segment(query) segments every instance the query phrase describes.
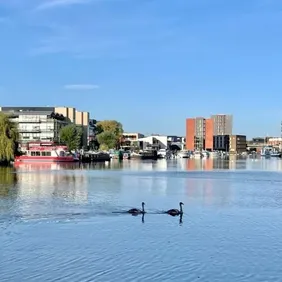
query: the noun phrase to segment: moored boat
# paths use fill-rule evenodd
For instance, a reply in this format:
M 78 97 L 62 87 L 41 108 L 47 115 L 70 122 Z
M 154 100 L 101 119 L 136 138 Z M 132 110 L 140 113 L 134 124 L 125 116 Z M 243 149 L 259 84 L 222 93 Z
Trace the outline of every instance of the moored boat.
M 178 155 L 179 158 L 190 158 L 190 154 L 188 150 L 183 150 L 179 151 L 177 155 Z
M 21 156 L 15 156 L 15 160 L 14 164 L 17 165 L 18 163 L 27 162 L 25 163 L 34 162 L 44 163 L 49 162 L 74 162 L 79 160 L 79 158 L 69 153 L 66 146 L 51 144 L 46 144 L 48 145 L 41 143 L 37 144 L 32 144 L 28 145 L 26 149 Z

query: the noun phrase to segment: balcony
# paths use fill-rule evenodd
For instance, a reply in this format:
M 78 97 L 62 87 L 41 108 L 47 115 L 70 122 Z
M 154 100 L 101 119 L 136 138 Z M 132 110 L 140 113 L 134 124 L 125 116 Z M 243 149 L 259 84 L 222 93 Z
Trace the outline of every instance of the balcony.
M 18 129 L 19 133 L 39 133 L 42 131 L 39 129 L 19 129 L 19 131 Z

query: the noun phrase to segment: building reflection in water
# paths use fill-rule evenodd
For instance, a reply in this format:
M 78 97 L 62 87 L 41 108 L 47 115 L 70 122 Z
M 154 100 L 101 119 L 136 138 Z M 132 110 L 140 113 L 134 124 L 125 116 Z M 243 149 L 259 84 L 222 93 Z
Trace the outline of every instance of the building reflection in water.
M 234 156 L 230 155 L 229 158 L 229 168 L 232 170 L 245 170 L 247 167 L 247 160 L 245 159 L 241 159 L 236 156 Z
M 209 158 L 207 159 L 187 159 L 186 162 L 186 170 L 213 170 L 224 169 L 228 169 L 230 168 L 230 164 L 229 160 L 217 158 L 211 159 L 213 158 Z
M 282 160 L 279 158 L 268 158 L 263 157 L 259 158 L 251 158 L 247 160 L 246 164 L 246 168 L 249 170 L 257 170 L 276 171 L 282 171 Z
M 188 202 L 194 202 L 199 203 L 203 205 L 209 205 L 222 206 L 226 205 L 229 201 L 230 195 L 230 181 L 226 181 L 222 179 L 212 179 L 212 177 L 195 178 L 187 177 L 186 182 L 186 192 L 188 196 Z
M 78 166 L 71 164 L 61 164 L 51 163 L 49 164 L 25 164 L 17 167 L 18 182 L 17 186 L 19 195 L 21 199 L 42 198 L 67 198 L 70 200 L 80 202 L 87 201 L 87 186 L 88 182 L 84 171 L 77 170 Z
M 220 172 L 220 170 L 226 170 L 230 169 L 230 161 L 225 159 L 215 159 L 210 158 L 206 159 L 188 159 L 186 162 L 186 171 L 195 171 L 195 174 L 188 174 L 186 180 L 186 192 L 188 196 L 188 201 L 193 202 L 199 202 L 203 205 L 212 205 L 221 206 L 226 204 L 230 196 L 230 182 L 223 177 L 218 175 Z M 200 171 L 212 171 L 217 169 L 217 172 L 207 174 Z

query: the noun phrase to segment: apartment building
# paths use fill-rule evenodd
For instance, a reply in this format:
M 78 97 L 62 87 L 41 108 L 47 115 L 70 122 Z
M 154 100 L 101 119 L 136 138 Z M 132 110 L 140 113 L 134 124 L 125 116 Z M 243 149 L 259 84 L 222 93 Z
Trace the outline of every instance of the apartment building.
M 89 112 L 78 112 L 75 108 L 67 107 L 0 107 L 0 111 L 10 116 L 11 119 L 18 124 L 18 128 L 20 137 L 19 142 L 22 143 L 26 143 L 34 141 L 60 142 L 60 132 L 61 128 L 69 124 L 73 123 L 83 128 L 83 146 L 87 145 L 88 136 L 89 120 Z
M 189 150 L 213 150 L 213 121 L 212 119 L 208 119 L 201 117 L 198 117 L 194 118 L 187 118 L 186 121 L 186 149 Z
M 246 152 L 247 148 L 247 143 L 246 136 L 244 135 L 230 135 L 229 148 L 229 153 L 232 154 L 239 154 L 245 152 Z
M 233 116 L 231 115 L 222 114 L 218 114 L 216 115 L 212 115 L 211 118 L 213 122 L 213 134 L 214 136 L 225 135 L 232 135 L 233 123 Z
M 213 136 L 213 149 L 216 151 L 220 151 L 229 152 L 230 142 L 230 135 L 215 135 L 217 136 Z

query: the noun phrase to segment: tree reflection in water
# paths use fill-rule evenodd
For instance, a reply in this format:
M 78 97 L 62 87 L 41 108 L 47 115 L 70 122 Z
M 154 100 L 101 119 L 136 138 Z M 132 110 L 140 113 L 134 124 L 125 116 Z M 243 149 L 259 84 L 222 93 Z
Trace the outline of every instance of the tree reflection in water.
M 11 189 L 14 188 L 18 180 L 17 175 L 13 167 L 0 167 L 0 197 L 8 197 L 10 194 Z

